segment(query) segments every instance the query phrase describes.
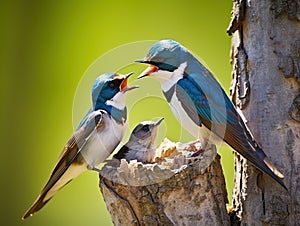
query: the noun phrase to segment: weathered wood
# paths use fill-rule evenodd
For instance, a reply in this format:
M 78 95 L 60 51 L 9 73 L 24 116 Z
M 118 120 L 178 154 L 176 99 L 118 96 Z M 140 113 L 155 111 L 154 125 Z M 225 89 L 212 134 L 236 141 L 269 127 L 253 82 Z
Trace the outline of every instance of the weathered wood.
M 220 158 L 217 154 L 214 146 L 207 150 L 198 159 L 187 157 L 192 154 L 186 151 L 186 145 L 180 145 L 167 141 L 162 146 L 165 154 L 171 150 L 170 156 L 152 164 L 144 164 L 133 161 L 127 163 L 124 159 L 117 165 L 115 161 L 109 162 L 102 168 L 102 172 L 100 178 L 100 187 L 109 212 L 110 212 L 114 225 L 223 225 L 229 225 L 229 219 L 226 208 L 227 196 L 224 177 L 220 163 Z
M 285 191 L 267 176 L 262 174 L 251 166 L 240 156 L 236 156 L 235 163 L 235 186 L 233 196 L 234 210 L 240 218 L 242 225 L 300 225 L 300 135 L 299 112 L 300 50 L 300 2 L 295 0 L 289 1 L 278 0 L 274 1 L 269 0 L 255 1 L 235 0 L 232 23 L 228 32 L 233 34 L 232 45 L 233 82 L 232 87 L 233 101 L 242 108 L 250 129 L 258 142 L 263 148 L 271 160 L 285 175 L 284 181 L 290 192 Z M 237 12 L 244 14 L 237 16 Z M 238 20 L 233 18 L 243 18 Z M 238 21 L 238 25 L 233 24 Z

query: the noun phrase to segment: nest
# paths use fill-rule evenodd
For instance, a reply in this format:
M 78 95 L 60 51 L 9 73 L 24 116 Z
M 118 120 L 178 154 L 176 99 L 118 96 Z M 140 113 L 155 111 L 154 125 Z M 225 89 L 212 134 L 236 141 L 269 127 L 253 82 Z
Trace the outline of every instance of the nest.
M 154 159 L 149 163 L 146 164 L 135 160 L 128 162 L 124 159 L 120 161 L 116 159 L 108 160 L 101 170 L 101 176 L 115 183 L 132 186 L 145 186 L 158 183 L 168 179 L 189 167 L 196 167 L 201 173 L 209 166 L 216 156 L 216 149 L 214 145 L 212 145 L 204 151 L 201 148 L 201 144 L 198 140 L 187 143 L 175 143 L 165 138 L 156 151 Z

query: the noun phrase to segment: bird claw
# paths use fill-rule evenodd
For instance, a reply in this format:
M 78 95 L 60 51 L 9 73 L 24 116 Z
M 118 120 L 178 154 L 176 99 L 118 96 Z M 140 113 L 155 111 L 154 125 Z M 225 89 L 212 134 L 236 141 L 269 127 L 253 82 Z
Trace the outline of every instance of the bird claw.
M 101 173 L 101 170 L 95 167 L 91 167 L 91 170 L 95 171 L 99 173 Z
M 202 156 L 205 150 L 201 148 L 195 152 L 191 155 L 191 157 L 195 157 Z
M 187 145 L 184 149 L 188 151 L 194 151 L 198 150 L 201 146 L 201 144 L 199 140 L 199 139 L 192 141 L 188 143 L 187 144 Z

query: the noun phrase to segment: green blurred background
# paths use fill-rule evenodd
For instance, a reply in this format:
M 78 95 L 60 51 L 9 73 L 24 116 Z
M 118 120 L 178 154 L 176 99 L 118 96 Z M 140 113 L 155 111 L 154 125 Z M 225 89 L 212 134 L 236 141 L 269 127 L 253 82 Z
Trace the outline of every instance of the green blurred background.
M 177 40 L 203 59 L 228 93 L 230 81 L 231 68 L 229 63 L 230 37 L 225 33 L 229 22 L 232 1 L 209 1 L 105 1 L 12 1 L 1 1 L 0 12 L 1 34 L 0 70 L 1 74 L 1 160 L 1 202 L 0 225 L 112 225 L 111 221 L 98 188 L 98 175 L 92 171 L 84 173 L 59 192 L 38 214 L 22 222 L 21 217 L 26 209 L 31 205 L 46 182 L 62 149 L 80 118 L 84 116 L 90 103 L 90 88 L 97 75 L 104 72 L 104 67 L 98 71 L 90 65 L 102 56 L 106 59 L 108 51 L 121 45 L 130 46 L 132 42 L 170 38 Z M 161 127 L 160 140 L 165 136 L 175 141 L 179 140 L 184 141 L 193 139 L 187 133 L 181 130 L 166 104 L 160 96 L 159 84 L 151 79 L 136 82 L 134 75 L 129 82 L 138 83 L 144 88 L 130 94 L 128 99 L 130 107 L 130 129 L 140 121 L 165 116 L 165 124 Z M 230 198 L 233 184 L 233 157 L 230 149 L 222 147 L 219 152 L 222 156 L 222 162 Z M 134 69 L 136 77 L 145 66 L 130 64 L 118 69 L 124 73 Z M 126 55 L 123 50 L 123 55 L 105 66 L 105 70 L 114 71 Z M 138 51 L 129 53 L 130 57 L 142 58 L 149 49 L 145 48 Z M 153 96 L 148 98 L 138 98 L 146 94 Z M 118 54 L 118 48 L 112 51 Z

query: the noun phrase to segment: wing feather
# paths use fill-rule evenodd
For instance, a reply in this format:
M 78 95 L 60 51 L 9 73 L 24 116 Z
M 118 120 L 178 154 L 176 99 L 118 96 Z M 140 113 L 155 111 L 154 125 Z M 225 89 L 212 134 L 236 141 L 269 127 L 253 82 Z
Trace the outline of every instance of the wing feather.
M 65 146 L 51 175 L 48 181 L 37 199 L 23 217 L 25 219 L 37 212 L 39 210 L 52 198 L 56 191 L 52 192 L 48 198 L 47 195 L 72 164 L 83 164 L 84 160 L 80 154 L 80 150 L 83 148 L 87 141 L 90 134 L 96 129 L 98 130 L 103 128 L 104 124 L 103 123 L 103 114 L 107 114 L 105 111 L 100 110 L 89 113 L 90 114 L 85 121 L 74 133 Z M 63 185 L 57 189 L 59 189 L 65 185 L 64 183 Z
M 176 95 L 182 106 L 195 123 L 200 126 L 203 124 L 205 126 L 222 139 L 230 146 L 248 160 L 255 166 L 269 175 L 285 188 L 286 188 L 282 180 L 283 174 L 272 164 L 263 151 L 256 142 L 242 119 L 239 115 L 231 102 L 221 87 L 216 88 L 219 93 L 214 96 L 212 91 L 205 93 L 200 86 L 191 76 L 187 75 L 184 78 L 178 81 L 176 89 Z
M 72 136 L 68 141 L 51 175 L 51 176 L 42 193 L 47 192 L 57 181 L 68 168 L 74 161 L 78 156 L 82 147 L 86 144 L 88 137 L 92 132 L 93 130 L 98 129 L 99 126 L 102 125 L 103 111 L 96 111 L 91 113 L 84 124 L 77 130 L 75 132 Z M 80 159 L 77 160 L 80 161 Z M 80 164 L 80 162 L 77 163 Z

